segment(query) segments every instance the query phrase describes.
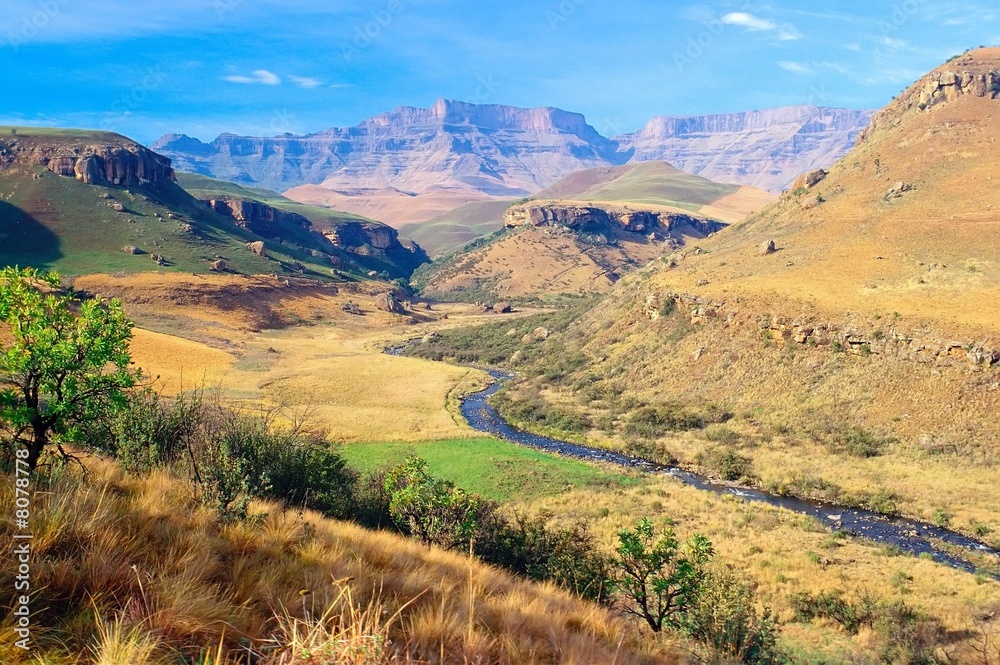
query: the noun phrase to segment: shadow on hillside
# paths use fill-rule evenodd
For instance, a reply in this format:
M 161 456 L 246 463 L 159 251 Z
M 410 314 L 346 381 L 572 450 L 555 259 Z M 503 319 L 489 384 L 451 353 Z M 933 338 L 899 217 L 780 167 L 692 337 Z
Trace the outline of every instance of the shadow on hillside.
M 49 269 L 63 256 L 58 236 L 36 219 L 16 206 L 0 200 L 0 264 L 7 266 L 16 266 Z
M 44 269 L 51 269 L 54 263 L 63 257 L 60 247 L 61 243 L 57 235 L 33 217 L 16 206 L 0 200 L 0 264 L 7 266 L 17 265 L 23 267 L 29 266 Z

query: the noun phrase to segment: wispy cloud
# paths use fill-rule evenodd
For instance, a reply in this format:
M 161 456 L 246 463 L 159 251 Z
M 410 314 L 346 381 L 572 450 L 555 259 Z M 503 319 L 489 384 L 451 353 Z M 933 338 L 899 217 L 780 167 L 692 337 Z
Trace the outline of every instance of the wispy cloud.
M 281 79 L 274 73 L 264 69 L 260 69 L 252 72 L 250 76 L 238 75 L 233 75 L 225 76 L 224 80 L 234 83 L 241 84 L 258 84 L 274 86 L 281 84 Z
M 771 21 L 760 18 L 752 14 L 745 12 L 732 12 L 724 15 L 721 20 L 724 24 L 744 27 L 752 31 L 769 31 L 777 28 L 777 24 Z
M 805 75 L 813 72 L 813 68 L 804 63 L 789 61 L 778 61 L 778 66 L 787 71 L 792 73 Z
M 724 24 L 742 27 L 752 32 L 775 32 L 778 39 L 782 41 L 789 41 L 801 38 L 801 34 L 792 24 L 784 23 L 780 24 L 770 20 L 762 18 L 747 12 L 731 12 L 722 16 L 721 20 Z
M 297 85 L 302 88 L 311 89 L 319 87 L 324 84 L 321 80 L 310 77 L 304 77 L 293 75 L 289 75 L 289 78 Z

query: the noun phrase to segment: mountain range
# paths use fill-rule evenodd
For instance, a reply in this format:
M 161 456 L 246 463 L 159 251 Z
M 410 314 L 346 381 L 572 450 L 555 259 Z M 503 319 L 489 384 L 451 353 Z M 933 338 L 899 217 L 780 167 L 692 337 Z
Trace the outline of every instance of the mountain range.
M 441 99 L 428 108 L 401 107 L 349 127 L 300 136 L 288 134 L 267 138 L 223 134 L 210 143 L 175 133 L 160 138 L 151 146 L 182 170 L 282 192 L 299 202 L 329 206 L 381 220 L 395 226 L 428 220 L 469 202 L 529 196 L 578 171 L 645 161 L 667 161 L 689 173 L 724 182 L 751 185 L 774 192 L 783 190 L 803 171 L 830 165 L 847 152 L 870 119 L 871 112 L 799 106 L 741 113 L 676 118 L 656 117 L 638 132 L 611 138 L 602 135 L 580 114 L 549 107 L 529 109 L 500 105 L 482 105 Z

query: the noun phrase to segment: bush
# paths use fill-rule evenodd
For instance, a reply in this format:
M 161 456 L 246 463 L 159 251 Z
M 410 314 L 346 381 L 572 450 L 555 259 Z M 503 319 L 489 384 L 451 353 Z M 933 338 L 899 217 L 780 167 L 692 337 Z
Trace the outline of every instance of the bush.
M 833 452 L 845 454 L 861 458 L 870 458 L 882 455 L 885 451 L 895 440 L 891 438 L 885 438 L 879 437 L 867 431 L 857 428 L 849 428 L 842 431 L 834 433 L 827 445 Z
M 420 539 L 427 544 L 436 544 L 447 549 L 466 549 L 475 531 L 479 501 L 478 497 L 470 495 L 450 482 L 434 478 L 429 474 L 426 461 L 418 457 L 410 457 L 403 463 L 389 470 L 385 476 L 385 490 L 389 497 L 389 511 L 392 518 L 401 530 Z
M 777 662 L 778 657 L 777 648 L 778 629 L 775 619 L 768 608 L 758 613 L 756 593 L 752 587 L 739 579 L 732 571 L 711 574 L 703 585 L 697 601 L 682 617 L 681 630 L 708 647 L 715 653 L 738 662 L 754 665 L 764 665 Z
M 660 632 L 664 626 L 679 627 L 683 624 L 682 617 L 697 601 L 707 574 L 706 566 L 714 553 L 711 543 L 703 536 L 695 535 L 682 547 L 674 532 L 668 529 L 656 536 L 650 519 L 641 519 L 633 530 L 624 529 L 618 532 L 618 544 L 612 564 L 614 573 L 614 587 L 621 597 L 624 612 L 644 620 L 654 633 Z
M 750 459 L 738 453 L 735 449 L 725 446 L 717 446 L 709 449 L 706 453 L 699 453 L 695 458 L 696 463 L 714 473 L 724 480 L 734 482 L 752 478 L 752 463 Z
M 667 404 L 659 406 L 648 406 L 642 407 L 633 412 L 627 417 L 623 431 L 626 435 L 644 438 L 657 438 L 668 432 L 699 429 L 705 426 L 705 420 L 701 415 L 679 405 L 671 404 Z

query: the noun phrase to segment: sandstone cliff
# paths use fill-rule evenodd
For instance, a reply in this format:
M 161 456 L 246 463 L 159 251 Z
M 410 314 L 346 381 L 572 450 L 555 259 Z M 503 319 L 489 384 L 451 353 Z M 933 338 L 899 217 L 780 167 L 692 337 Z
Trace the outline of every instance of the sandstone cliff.
M 94 133 L 90 136 L 81 135 L 71 138 L 40 138 L 28 136 L 13 136 L 0 138 L 0 170 L 22 166 L 43 166 L 60 176 L 73 177 L 85 183 L 133 187 L 156 181 L 175 181 L 175 176 L 169 159 L 123 137 L 112 134 Z
M 206 201 L 209 208 L 236 221 L 238 225 L 258 235 L 265 237 L 272 237 L 280 235 L 283 228 L 289 225 L 308 230 L 312 225 L 310 221 L 302 215 L 282 211 L 260 202 L 243 198 L 225 197 L 227 198 L 211 199 Z
M 1000 68 L 995 60 L 982 58 L 983 51 L 965 53 L 924 76 L 888 106 L 874 115 L 870 125 L 858 136 L 858 144 L 863 142 L 882 129 L 900 124 L 908 113 L 928 111 L 939 104 L 953 102 L 962 97 L 997 99 L 1000 95 Z
M 510 207 L 504 214 L 504 224 L 508 229 L 524 226 L 561 226 L 582 232 L 604 234 L 619 232 L 644 235 L 661 240 L 668 238 L 678 242 L 678 233 L 694 234 L 703 237 L 719 231 L 727 225 L 717 221 L 676 212 L 637 210 L 621 207 L 604 207 L 559 203 L 534 202 Z

